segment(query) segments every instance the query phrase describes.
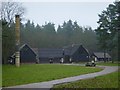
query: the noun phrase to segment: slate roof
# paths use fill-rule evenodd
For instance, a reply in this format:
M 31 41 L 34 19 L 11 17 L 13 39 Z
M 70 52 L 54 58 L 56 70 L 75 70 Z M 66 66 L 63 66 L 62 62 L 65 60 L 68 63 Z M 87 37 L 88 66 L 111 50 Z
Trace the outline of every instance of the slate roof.
M 20 52 L 24 47 L 28 47 L 31 51 L 32 49 L 32 52 L 36 55 L 37 54 L 28 44 L 23 44 L 20 48 Z
M 94 52 L 93 54 L 98 58 L 104 58 L 104 54 L 103 52 Z M 111 58 L 111 56 L 107 53 L 105 53 L 106 54 L 106 58 Z
M 63 47 L 64 51 L 64 54 L 67 55 L 73 55 L 75 51 L 79 48 L 79 45 L 71 45 L 69 46 Z
M 37 54 L 29 45 L 25 44 L 24 44 L 19 48 L 20 52 L 24 47 L 27 47 L 32 50 L 35 55 Z M 15 52 L 14 54 L 10 57 L 15 57 Z
M 37 54 L 38 54 L 38 50 L 40 49 L 37 48 L 32 48 L 33 51 Z
M 64 54 L 67 55 L 73 55 L 78 49 L 79 48 L 84 48 L 85 49 L 87 53 L 89 53 L 88 50 L 81 45 L 77 44 L 72 45 L 63 47 L 64 50 Z
M 39 57 L 44 58 L 53 58 L 57 57 L 58 58 L 63 57 L 63 50 L 61 49 L 47 48 L 43 48 L 45 49 L 39 49 L 38 54 L 39 52 Z

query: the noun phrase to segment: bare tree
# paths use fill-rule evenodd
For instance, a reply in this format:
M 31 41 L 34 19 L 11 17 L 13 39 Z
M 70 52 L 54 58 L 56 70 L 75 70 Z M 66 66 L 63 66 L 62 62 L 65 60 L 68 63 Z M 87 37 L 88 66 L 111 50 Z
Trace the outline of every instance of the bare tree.
M 21 16 L 22 18 L 23 13 L 24 15 L 25 9 L 22 5 L 22 3 L 18 2 L 2 2 L 2 6 L 0 10 L 1 14 L 1 20 L 4 20 L 8 22 L 9 24 L 13 22 L 14 20 L 15 14 L 17 14 Z

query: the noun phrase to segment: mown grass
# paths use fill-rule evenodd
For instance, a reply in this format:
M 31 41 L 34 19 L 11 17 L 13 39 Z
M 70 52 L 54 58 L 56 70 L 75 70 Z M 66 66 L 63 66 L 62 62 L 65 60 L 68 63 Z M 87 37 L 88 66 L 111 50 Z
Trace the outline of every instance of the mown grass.
M 112 63 L 113 62 L 99 62 L 95 64 L 98 64 L 96 65 L 108 66 L 120 66 L 120 63 L 116 62 Z
M 0 89 L 2 86 L 2 65 L 0 65 Z
M 57 85 L 56 85 L 52 88 L 55 88 L 53 90 L 55 90 L 56 87 L 57 88 L 63 89 L 68 88 L 77 88 L 75 89 L 84 88 L 119 88 L 118 82 L 119 84 L 120 81 L 118 79 L 118 72 L 113 72 L 115 73 L 111 73 L 103 76 L 95 77 L 96 78 L 82 80 L 70 83 L 63 84 Z M 120 72 L 119 73 L 120 75 Z
M 67 65 L 51 64 L 24 64 L 26 65 L 21 65 L 21 67 L 17 68 L 13 65 L 3 65 L 2 70 L 3 71 L 2 74 L 2 87 L 12 86 L 24 84 L 39 82 L 52 80 L 62 78 L 73 76 L 84 74 L 95 72 L 97 72 L 103 69 L 97 68 L 91 68 L 79 66 Z

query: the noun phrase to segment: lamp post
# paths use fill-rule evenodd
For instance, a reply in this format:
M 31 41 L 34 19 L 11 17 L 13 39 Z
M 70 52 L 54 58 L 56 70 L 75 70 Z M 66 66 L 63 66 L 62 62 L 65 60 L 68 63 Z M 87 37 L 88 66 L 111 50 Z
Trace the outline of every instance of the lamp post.
M 15 63 L 16 67 L 20 67 L 20 53 L 19 49 L 20 41 L 20 20 L 19 15 L 15 15 L 15 36 L 16 42 L 15 41 L 16 45 L 15 59 Z

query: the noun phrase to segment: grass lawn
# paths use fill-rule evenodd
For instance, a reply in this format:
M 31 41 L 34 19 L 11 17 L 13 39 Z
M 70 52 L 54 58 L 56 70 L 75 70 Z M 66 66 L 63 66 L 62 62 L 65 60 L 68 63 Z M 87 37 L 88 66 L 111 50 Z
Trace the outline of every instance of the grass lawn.
M 2 65 L 0 65 L 0 87 L 2 87 Z
M 120 66 L 120 63 L 116 62 L 112 63 L 113 62 L 99 62 L 95 64 L 98 64 L 96 65 L 108 66 Z
M 84 74 L 95 72 L 97 72 L 103 70 L 99 68 L 87 67 L 78 66 L 68 65 L 52 64 L 25 64 L 21 65 L 21 67 L 17 68 L 13 65 L 3 65 L 2 70 L 3 71 L 2 74 L 2 87 L 12 86 L 24 84 L 33 83 L 38 82 L 47 81 L 63 78 L 73 76 Z
M 94 77 L 96 78 L 82 80 L 70 83 L 63 84 L 57 85 L 55 85 L 53 90 L 56 88 L 62 88 L 60 89 L 67 88 L 119 88 L 118 83 L 119 83 L 118 78 L 118 72 L 113 72 L 115 73 L 111 73 L 103 76 Z M 120 72 L 119 73 L 120 75 Z

